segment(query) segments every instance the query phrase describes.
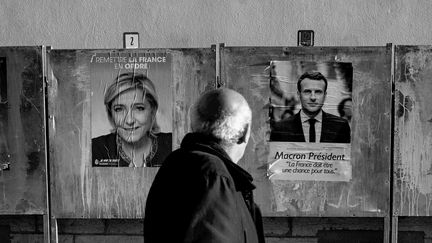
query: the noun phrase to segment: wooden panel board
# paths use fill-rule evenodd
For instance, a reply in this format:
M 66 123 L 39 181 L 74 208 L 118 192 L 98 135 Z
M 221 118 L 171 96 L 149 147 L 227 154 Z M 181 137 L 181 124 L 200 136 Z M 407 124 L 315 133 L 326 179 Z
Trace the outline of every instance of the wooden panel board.
M 297 47 L 227 47 L 221 48 L 221 80 L 224 85 L 240 92 L 246 97 L 252 108 L 253 114 L 252 135 L 244 157 L 240 164 L 245 167 L 254 176 L 257 187 L 254 198 L 261 208 L 265 216 L 375 216 L 379 217 L 388 215 L 390 200 L 390 183 L 389 178 L 391 153 L 390 149 L 391 137 L 391 46 L 386 47 L 313 47 L 309 48 Z M 327 62 L 345 62 L 352 63 L 353 69 L 353 118 L 351 132 L 351 151 L 352 179 L 348 182 L 310 181 L 293 181 L 287 180 L 272 184 L 267 175 L 267 158 L 269 151 L 268 143 L 270 128 L 268 121 L 269 117 L 268 106 L 270 96 L 268 67 L 272 60 Z M 283 203 L 286 210 L 278 210 L 277 201 Z
M 0 47 L 0 54 L 0 169 L 0 214 L 46 214 L 46 184 L 45 129 L 45 116 L 43 82 L 42 47 Z M 9 169 L 5 170 L 6 163 L 10 163 Z
M 394 185 L 394 214 L 401 216 L 432 216 L 432 108 L 429 104 L 429 98 L 432 97 L 432 46 L 395 46 L 395 103 L 394 172 L 395 176 Z
M 216 55 L 213 49 L 205 49 L 115 50 L 53 50 L 48 53 L 50 66 L 49 73 L 49 129 L 50 147 L 51 197 L 53 198 L 52 209 L 53 216 L 59 218 L 143 218 L 147 193 L 157 171 L 157 167 L 135 168 L 114 168 L 92 167 L 90 160 L 91 147 L 90 90 L 91 83 L 89 61 L 94 54 L 101 53 L 117 55 L 127 53 L 136 53 L 140 52 L 157 53 L 163 52 L 171 55 L 173 114 L 173 149 L 178 147 L 182 138 L 188 131 L 189 123 L 187 118 L 190 105 L 203 91 L 214 88 L 215 82 L 215 69 Z M 170 99 L 165 96 L 158 99 Z

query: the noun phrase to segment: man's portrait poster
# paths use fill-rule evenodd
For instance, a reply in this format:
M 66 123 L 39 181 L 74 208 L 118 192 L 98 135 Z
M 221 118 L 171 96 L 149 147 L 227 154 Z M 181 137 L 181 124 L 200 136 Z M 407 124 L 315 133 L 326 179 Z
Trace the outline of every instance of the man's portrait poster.
M 341 181 L 348 181 L 351 177 L 350 150 L 351 136 L 352 110 L 353 104 L 352 95 L 353 69 L 351 63 L 330 62 L 272 61 L 270 67 L 269 87 L 270 91 L 270 104 L 269 108 L 270 134 L 269 174 L 274 178 L 294 180 Z
M 105 167 L 156 167 L 161 165 L 167 155 L 172 149 L 172 113 L 173 107 L 172 100 L 172 85 L 173 81 L 171 65 L 172 61 L 170 53 L 158 52 L 142 52 L 136 51 L 124 53 L 96 53 L 91 58 L 91 75 L 91 110 L 92 166 Z
M 301 142 L 334 143 L 350 143 L 350 125 L 352 117 L 352 65 L 348 63 L 327 62 L 323 63 L 307 62 L 277 61 L 273 61 L 271 65 L 270 84 L 270 122 L 271 130 L 270 141 Z

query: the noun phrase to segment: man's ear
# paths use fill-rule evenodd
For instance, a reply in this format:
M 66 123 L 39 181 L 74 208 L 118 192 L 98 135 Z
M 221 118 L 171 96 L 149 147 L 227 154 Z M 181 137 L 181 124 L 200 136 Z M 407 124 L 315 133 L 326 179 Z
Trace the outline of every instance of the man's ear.
M 246 143 L 248 139 L 248 138 L 249 124 L 246 124 L 239 139 L 238 138 L 237 144 L 239 144 L 239 145 L 243 143 Z

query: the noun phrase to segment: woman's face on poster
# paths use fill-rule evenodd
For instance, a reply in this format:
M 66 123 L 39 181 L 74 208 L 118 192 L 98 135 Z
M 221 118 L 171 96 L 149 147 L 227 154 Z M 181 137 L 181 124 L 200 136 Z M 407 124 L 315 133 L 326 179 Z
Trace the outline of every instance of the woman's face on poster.
M 121 93 L 117 98 L 115 98 L 111 106 L 112 118 L 118 134 L 122 140 L 128 143 L 136 143 L 146 136 L 146 135 L 151 128 L 153 123 L 153 114 L 152 108 L 142 89 L 132 89 Z

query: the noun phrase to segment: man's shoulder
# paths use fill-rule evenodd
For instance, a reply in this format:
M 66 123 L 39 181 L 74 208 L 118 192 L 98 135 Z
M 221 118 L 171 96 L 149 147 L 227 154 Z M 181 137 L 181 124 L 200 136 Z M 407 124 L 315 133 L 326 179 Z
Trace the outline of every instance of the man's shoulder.
M 348 124 L 348 121 L 345 119 L 329 113 L 323 111 L 323 121 L 331 122 L 333 123 Z
M 190 150 L 190 149 L 179 148 L 169 155 L 169 156 L 164 164 L 170 167 L 182 167 L 181 170 L 186 170 L 192 173 L 194 172 L 204 174 L 202 175 L 209 174 L 223 175 L 225 176 L 229 173 L 226 167 L 222 158 L 216 154 L 201 150 L 197 149 Z
M 348 121 L 344 119 L 334 115 L 328 113 L 324 113 L 323 116 L 323 122 L 322 131 L 321 142 L 338 143 L 350 143 L 350 127 Z
M 284 123 L 284 122 L 286 123 L 290 123 L 294 122 L 300 118 L 300 114 L 299 112 L 297 113 L 296 114 L 284 119 L 279 121 L 279 122 Z
M 285 129 L 286 127 L 291 125 L 292 124 L 296 123 L 300 119 L 300 115 L 301 114 L 297 113 L 296 114 L 282 120 L 275 122 L 273 126 L 274 129 L 283 128 Z

